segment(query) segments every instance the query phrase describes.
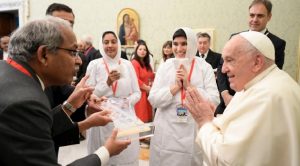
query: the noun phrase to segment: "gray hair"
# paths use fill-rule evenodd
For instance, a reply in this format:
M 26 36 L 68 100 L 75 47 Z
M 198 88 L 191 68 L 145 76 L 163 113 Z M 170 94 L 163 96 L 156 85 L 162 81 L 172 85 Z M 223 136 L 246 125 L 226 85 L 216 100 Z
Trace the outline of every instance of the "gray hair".
M 27 62 L 35 56 L 36 56 L 36 52 L 40 45 L 46 45 L 49 51 L 56 52 L 56 48 L 63 43 L 63 39 L 62 35 L 61 28 L 68 28 L 72 31 L 71 24 L 66 21 L 56 17 L 48 16 L 43 19 L 35 20 L 28 23 L 14 32 L 9 43 L 9 57 L 18 60 L 22 61 Z
M 80 39 L 88 45 L 92 46 L 93 44 L 93 40 L 92 36 L 88 35 L 85 35 Z

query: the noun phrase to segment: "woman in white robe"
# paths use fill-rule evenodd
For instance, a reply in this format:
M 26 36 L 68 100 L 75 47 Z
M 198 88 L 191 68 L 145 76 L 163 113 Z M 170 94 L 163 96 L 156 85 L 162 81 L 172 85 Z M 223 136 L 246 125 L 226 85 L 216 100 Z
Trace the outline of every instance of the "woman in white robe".
M 119 40 L 113 31 L 105 31 L 101 37 L 99 47 L 102 58 L 91 61 L 88 66 L 86 74 L 90 75 L 88 82 L 88 84 L 95 87 L 95 89 L 93 93 L 99 97 L 104 96 L 108 98 L 113 97 L 126 97 L 129 99 L 129 103 L 133 109 L 135 104 L 139 101 L 141 94 L 136 76 L 135 71 L 130 61 L 121 58 L 121 45 Z M 110 136 L 114 127 L 112 122 L 102 127 L 93 127 L 87 131 L 87 140 L 88 152 L 89 154 L 94 153 L 94 151 L 105 144 L 105 140 Z M 139 142 L 140 141 L 136 140 L 131 142 L 127 149 L 126 149 L 118 155 L 115 156 L 109 159 L 109 165 L 120 166 L 126 166 L 124 165 L 133 166 L 138 166 L 139 146 Z M 112 69 L 117 69 L 118 67 L 119 71 L 115 71 Z M 133 113 L 135 117 L 135 111 L 130 113 Z
M 187 116 L 183 117 L 183 122 L 178 112 L 181 109 L 177 108 L 181 106 L 184 100 L 184 91 L 189 86 L 195 87 L 207 99 L 217 105 L 219 102 L 219 95 L 212 67 L 201 58 L 195 56 L 197 49 L 197 42 L 195 33 L 190 28 L 180 28 L 173 34 L 173 44 L 172 49 L 176 57 L 169 59 L 159 67 L 151 90 L 148 98 L 153 107 L 157 108 L 156 114 L 154 120 L 155 130 L 154 135 L 151 140 L 150 149 L 150 166 L 164 166 L 168 165 L 177 166 L 202 166 L 202 156 L 199 148 L 195 141 L 197 129 L 197 125 L 189 113 L 186 111 Z M 188 59 L 188 67 L 181 66 L 178 70 L 176 63 L 180 61 L 183 57 Z

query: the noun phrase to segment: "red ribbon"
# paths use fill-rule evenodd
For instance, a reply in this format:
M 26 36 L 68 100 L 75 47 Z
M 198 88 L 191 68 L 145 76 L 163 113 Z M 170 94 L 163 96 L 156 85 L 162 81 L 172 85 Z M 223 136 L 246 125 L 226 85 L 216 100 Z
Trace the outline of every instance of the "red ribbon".
M 115 96 L 117 88 L 118 82 L 119 81 L 114 81 L 116 82 L 112 83 L 112 87 L 113 95 Z M 103 58 L 103 62 L 104 62 L 107 73 L 109 76 L 109 69 L 107 64 Z M 119 66 L 121 62 L 119 59 Z
M 188 81 L 190 82 L 192 73 L 193 71 L 194 66 L 195 62 L 195 58 L 194 60 L 193 58 L 192 63 L 189 73 L 188 77 Z M 182 84 L 181 93 L 181 103 L 183 107 L 183 102 L 185 98 L 186 94 L 185 96 L 185 91 L 183 86 Z
M 32 76 L 28 71 L 27 69 L 26 69 L 22 66 L 12 59 L 11 58 L 7 58 L 6 62 L 16 69 L 30 77 L 32 77 Z

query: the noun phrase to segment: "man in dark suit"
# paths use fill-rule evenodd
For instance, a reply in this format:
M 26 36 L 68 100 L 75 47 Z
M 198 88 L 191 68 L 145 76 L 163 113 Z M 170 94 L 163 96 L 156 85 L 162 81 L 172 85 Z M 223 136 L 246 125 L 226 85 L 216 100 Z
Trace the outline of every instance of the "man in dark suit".
M 93 45 L 93 40 L 91 36 L 85 36 L 79 41 L 82 43 L 83 47 L 83 52 L 80 56 L 82 61 L 82 65 L 79 67 L 79 71 L 77 73 L 77 80 L 74 82 L 78 83 L 85 75 L 88 64 L 93 60 L 103 57 L 102 56 L 97 48 L 96 50 L 96 48 Z
M 59 105 L 63 103 L 65 103 L 74 90 L 76 88 L 75 87 L 69 84 L 65 84 L 67 85 L 59 86 L 54 86 L 48 87 L 44 90 L 50 102 L 51 109 L 52 108 L 54 108 Z M 54 3 L 50 5 L 49 5 L 46 11 L 46 15 L 49 15 L 63 19 L 69 22 L 73 28 L 73 26 L 75 21 L 75 16 L 72 10 L 69 6 L 62 4 L 58 3 Z M 59 146 L 63 146 L 68 145 L 75 144 L 79 143 L 79 141 L 81 134 L 76 136 L 71 132 L 76 132 L 77 130 L 75 124 L 72 129 L 71 129 L 62 136 L 55 139 L 54 138 L 56 151 L 58 155 L 58 152 Z M 80 107 L 74 112 L 70 113 L 70 116 L 73 121 L 78 122 L 84 120 L 85 118 L 84 111 L 85 113 L 85 104 Z M 81 66 L 83 62 L 79 56 L 78 55 L 75 59 L 75 67 L 78 72 Z M 66 66 L 67 69 L 70 66 Z M 76 75 L 75 73 L 74 78 Z
M 200 32 L 197 35 L 198 41 L 197 46 L 198 50 L 196 54 L 196 56 L 204 58 L 206 61 L 207 62 L 211 65 L 215 72 L 216 72 L 217 68 L 221 58 L 221 54 L 215 52 L 210 49 L 210 42 L 211 38 L 209 34 L 208 33 L 204 33 Z
M 6 95 L 0 95 L 0 142 L 1 152 L 0 165 L 58 165 L 52 138 L 68 131 L 68 127 L 73 123 L 69 118 L 67 114 L 71 110 L 70 105 L 56 107 L 52 112 L 48 100 L 43 90 L 47 86 L 69 84 L 72 80 L 75 70 L 75 58 L 77 55 L 76 46 L 76 38 L 70 25 L 65 21 L 61 19 L 53 17 L 48 17 L 44 19 L 32 21 L 26 24 L 16 31 L 11 38 L 10 47 L 9 60 L 0 62 L 0 78 L 7 78 L 0 81 L 0 93 Z M 116 136 L 117 132 L 114 132 L 111 138 L 109 138 L 104 147 L 99 148 L 95 153 L 71 163 L 70 165 L 98 165 L 105 164 L 110 156 L 120 153 L 123 149 L 127 147 L 130 141 L 122 141 L 116 140 Z M 85 85 L 86 76 L 76 89 L 69 98 L 70 104 L 79 106 L 89 97 L 94 89 Z M 92 114 L 87 121 L 79 122 L 78 125 L 79 130 L 84 130 L 93 126 L 105 125 L 111 119 L 106 117 L 107 111 Z
M 272 16 L 272 3 L 268 0 L 255 0 L 250 4 L 249 9 L 249 31 L 255 31 L 263 33 L 268 36 L 268 37 L 272 42 L 274 46 L 275 50 L 275 63 L 281 70 L 283 67 L 285 54 L 285 50 L 286 42 L 268 31 L 266 27 Z M 218 114 L 222 114 L 226 107 L 229 103 L 232 97 L 235 93 L 230 87 L 227 75 L 221 72 L 223 63 L 223 60 L 221 60 L 219 65 L 217 74 L 218 84 L 219 91 L 221 95 L 221 102 L 218 106 L 216 110 L 215 115 Z M 232 36 L 236 34 L 231 35 Z
M 93 45 L 93 41 L 91 36 L 85 36 L 82 40 L 84 41 L 85 45 L 85 50 L 84 55 L 86 56 L 87 62 L 87 66 L 89 63 L 90 62 L 95 59 L 101 58 L 102 56 L 99 51 L 99 50 L 94 47 Z

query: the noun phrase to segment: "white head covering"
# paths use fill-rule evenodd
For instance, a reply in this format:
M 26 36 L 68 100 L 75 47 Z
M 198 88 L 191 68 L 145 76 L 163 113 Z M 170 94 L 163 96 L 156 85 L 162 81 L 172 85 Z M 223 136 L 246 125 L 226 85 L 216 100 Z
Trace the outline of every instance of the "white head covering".
M 243 32 L 238 35 L 240 35 L 244 38 L 250 43 L 266 57 L 272 60 L 275 60 L 275 53 L 274 46 L 270 39 L 265 35 L 259 32 L 253 31 L 246 31 L 248 32 Z
M 99 48 L 99 50 L 105 61 L 114 63 L 118 63 L 118 62 L 121 57 L 121 44 L 119 39 L 115 32 L 111 31 L 112 32 L 114 33 L 117 39 L 118 43 L 118 47 L 117 54 L 113 59 L 106 54 L 104 50 L 102 41 L 103 39 L 102 37 L 105 32 L 106 32 L 108 31 L 104 31 L 100 37 Z
M 180 27 L 182 28 L 178 28 L 174 31 L 173 35 L 177 30 L 181 29 L 185 32 L 187 39 L 187 49 L 186 53 L 185 58 L 187 58 L 191 59 L 195 57 L 197 50 L 197 39 L 196 35 L 192 29 L 185 27 Z

